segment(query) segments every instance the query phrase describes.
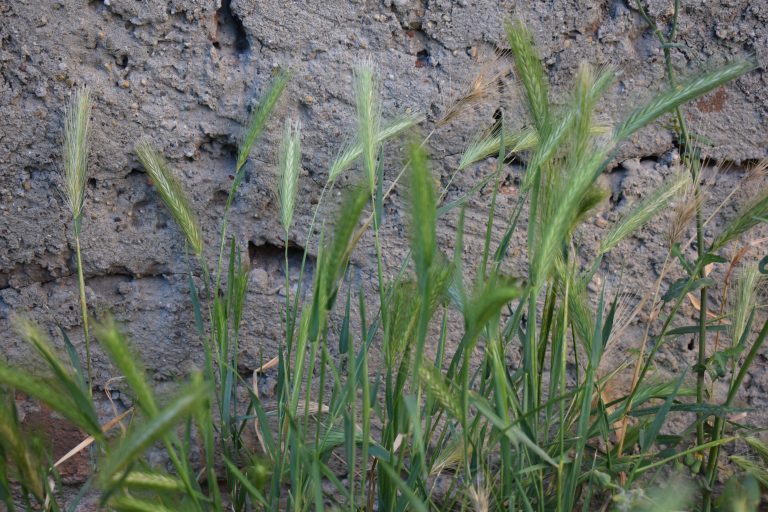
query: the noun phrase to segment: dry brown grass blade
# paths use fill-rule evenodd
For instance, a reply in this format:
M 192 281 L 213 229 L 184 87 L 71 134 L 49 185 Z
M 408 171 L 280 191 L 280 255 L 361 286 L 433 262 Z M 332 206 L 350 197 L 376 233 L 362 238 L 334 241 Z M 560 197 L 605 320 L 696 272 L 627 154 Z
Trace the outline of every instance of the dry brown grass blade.
M 58 460 L 53 467 L 57 467 L 65 462 L 92 444 L 95 440 L 93 436 L 89 436 L 83 440 L 83 441 L 73 448 Z M 134 408 L 131 407 L 102 426 L 102 432 L 106 433 L 118 424 L 129 414 L 133 412 Z
M 279 364 L 279 357 L 275 357 L 270 360 L 262 365 L 258 368 L 254 370 L 254 374 L 263 373 L 268 370 L 275 367 Z
M 749 169 L 748 174 L 745 181 L 748 181 L 746 182 L 762 179 L 768 176 L 768 158 L 764 158 L 759 160 L 756 164 Z
M 93 436 L 89 436 L 80 443 L 64 455 L 55 463 L 53 467 L 57 467 L 73 457 L 93 443 L 95 439 Z M 133 412 L 134 408 L 131 407 L 118 416 L 101 426 L 102 432 L 106 433 L 119 423 L 129 414 Z M 49 491 L 44 503 L 45 510 L 49 510 L 51 497 L 55 489 L 55 482 L 53 478 L 48 477 Z
M 687 293 L 686 296 L 691 303 L 693 307 L 697 312 L 701 312 L 701 307 L 700 300 L 692 293 Z M 715 313 L 708 309 L 706 312 L 707 317 L 710 318 L 715 319 L 719 317 L 719 315 Z M 721 318 L 720 324 L 724 324 L 725 320 Z

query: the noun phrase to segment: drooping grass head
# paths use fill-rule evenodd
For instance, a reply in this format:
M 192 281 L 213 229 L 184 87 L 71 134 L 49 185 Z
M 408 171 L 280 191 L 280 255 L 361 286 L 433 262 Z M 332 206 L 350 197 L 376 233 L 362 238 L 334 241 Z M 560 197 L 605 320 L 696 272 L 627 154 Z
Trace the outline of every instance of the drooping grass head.
M 202 257 L 203 249 L 203 239 L 201 230 L 189 204 L 188 200 L 180 184 L 173 175 L 164 158 L 149 145 L 148 141 L 142 141 L 137 144 L 136 149 L 137 156 L 152 179 L 157 190 L 177 224 L 181 229 L 197 257 Z

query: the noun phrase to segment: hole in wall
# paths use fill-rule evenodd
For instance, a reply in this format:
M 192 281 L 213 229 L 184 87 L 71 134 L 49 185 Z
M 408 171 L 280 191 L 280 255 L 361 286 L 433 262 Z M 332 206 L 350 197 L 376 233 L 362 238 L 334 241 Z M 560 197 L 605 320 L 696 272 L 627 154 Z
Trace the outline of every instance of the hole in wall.
M 217 12 L 217 28 L 216 39 L 213 44 L 219 49 L 221 45 L 233 47 L 236 54 L 240 55 L 248 52 L 250 48 L 250 43 L 248 39 L 247 34 L 241 20 L 234 14 L 231 8 L 231 0 L 222 0 L 221 5 Z
M 423 68 L 431 66 L 431 56 L 429 50 L 424 49 L 417 52 L 416 57 L 416 61 L 415 66 L 418 68 Z
M 260 268 L 266 270 L 269 274 L 285 276 L 285 247 L 266 242 L 257 243 L 253 241 L 248 241 L 248 256 L 252 269 Z M 288 250 L 288 265 L 292 278 L 297 278 L 300 271 L 304 254 L 304 248 L 289 241 Z M 305 280 L 311 280 L 313 274 L 315 263 L 315 258 L 309 253 L 305 263 Z

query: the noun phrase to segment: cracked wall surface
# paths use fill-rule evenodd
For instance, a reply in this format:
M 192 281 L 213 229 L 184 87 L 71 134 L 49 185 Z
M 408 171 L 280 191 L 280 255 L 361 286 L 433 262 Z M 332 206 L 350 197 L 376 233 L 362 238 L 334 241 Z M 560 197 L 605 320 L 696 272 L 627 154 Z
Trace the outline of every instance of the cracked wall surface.
M 83 234 L 83 252 L 89 302 L 95 313 L 109 309 L 124 326 L 156 382 L 171 382 L 202 363 L 200 341 L 194 336 L 182 237 L 143 172 L 132 147 L 144 136 L 166 155 L 190 195 L 212 250 L 233 171 L 239 135 L 249 112 L 276 68 L 290 68 L 294 75 L 263 138 L 256 144 L 231 216 L 231 232 L 252 260 L 251 282 L 242 343 L 242 371 L 248 372 L 275 355 L 280 331 L 280 308 L 284 295 L 282 239 L 275 193 L 277 143 L 284 117 L 303 122 L 300 198 L 290 239 L 299 256 L 331 160 L 355 130 L 352 67 L 367 58 L 378 68 L 385 118 L 406 112 L 425 112 L 424 135 L 437 127 L 435 122 L 484 65 L 506 50 L 502 20 L 517 13 L 531 29 L 548 72 L 554 101 L 564 103 L 569 85 L 581 61 L 617 69 L 618 78 L 600 109 L 600 118 L 610 123 L 662 87 L 665 81 L 662 49 L 631 1 L 358 0 L 343 1 L 215 0 L 17 0 L 0 5 L 0 354 L 13 364 L 30 364 L 28 351 L 8 327 L 12 314 L 28 314 L 56 335 L 59 324 L 78 347 L 82 346 L 71 225 L 61 191 L 63 110 L 73 86 L 86 83 L 94 92 L 93 133 Z M 710 211 L 743 177 L 744 166 L 768 154 L 768 0 L 683 1 L 674 65 L 680 77 L 753 53 L 760 69 L 685 107 L 692 130 L 709 140 L 703 152 L 727 171 L 709 175 Z M 675 139 L 663 121 L 639 133 L 622 146 L 619 157 L 602 179 L 612 199 L 578 235 L 581 252 L 589 256 L 610 224 L 669 175 L 676 162 Z M 478 131 L 490 126 L 499 107 L 514 126 L 525 126 L 527 117 L 510 76 L 502 95 L 463 115 L 459 121 L 435 130 L 429 143 L 436 178 L 446 186 L 466 145 Z M 664 216 L 608 256 L 601 273 L 617 291 L 619 273 L 626 290 L 641 290 L 658 275 L 666 229 Z M 385 206 L 384 242 L 388 269 L 396 268 L 407 249 L 403 191 L 396 189 Z M 481 253 L 490 191 L 483 190 L 467 204 L 467 260 Z M 740 399 L 752 406 L 768 405 L 768 363 L 761 355 Z M 497 240 L 517 197 L 520 169 L 513 161 L 501 189 L 499 222 L 494 231 Z M 495 168 L 492 158 L 457 175 L 445 200 L 458 197 Z M 662 350 L 663 368 L 674 372 L 696 358 L 683 338 Z M 353 257 L 354 279 L 373 287 L 373 247 L 365 241 Z M 388 149 L 384 174 L 392 181 L 404 162 L 399 143 Z M 664 27 L 670 21 L 672 1 L 650 0 L 648 13 Z M 94 361 L 97 386 L 103 386 L 115 372 L 97 346 Z M 448 215 L 439 226 L 440 247 L 451 252 L 456 218 Z M 616 364 L 636 342 L 640 333 L 632 329 L 612 353 Z M 523 271 L 522 237 L 513 241 L 511 271 Z M 705 232 L 710 238 L 735 209 L 722 209 Z M 343 176 L 340 190 L 357 181 L 359 169 Z M 755 189 L 751 185 L 734 194 L 738 205 Z M 333 213 L 336 193 L 324 211 Z

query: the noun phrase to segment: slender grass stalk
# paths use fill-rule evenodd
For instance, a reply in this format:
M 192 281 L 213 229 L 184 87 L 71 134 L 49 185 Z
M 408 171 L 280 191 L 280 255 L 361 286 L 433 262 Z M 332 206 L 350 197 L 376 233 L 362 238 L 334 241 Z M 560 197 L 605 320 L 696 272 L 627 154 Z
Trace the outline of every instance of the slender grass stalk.
M 742 383 L 768 336 L 768 321 L 766 321 L 750 349 L 744 361 L 739 367 L 738 372 L 731 382 L 729 388 L 727 397 L 724 404 L 725 407 L 730 407 L 738 392 L 741 388 Z M 704 491 L 705 506 L 711 506 L 711 500 L 712 494 L 711 490 L 716 483 L 718 461 L 720 445 L 716 444 L 710 450 L 707 463 L 705 476 L 710 488 Z M 718 416 L 714 423 L 712 438 L 713 442 L 720 441 L 724 426 L 724 417 Z M 746 339 L 747 332 L 742 331 L 739 339 Z M 750 283 L 745 283 L 745 287 L 749 287 Z M 751 295 L 748 291 L 744 293 L 748 296 Z M 749 274 L 746 279 L 751 280 Z M 738 317 L 734 320 L 739 321 Z
M 87 179 L 87 171 L 90 130 L 90 117 L 92 106 L 90 90 L 84 86 L 77 90 L 71 99 L 66 111 L 64 150 L 64 186 L 66 198 L 72 217 L 73 223 L 80 303 L 86 353 L 86 371 L 89 389 L 92 395 L 92 381 L 91 358 L 88 311 L 85 289 L 85 284 L 81 253 L 80 240 L 81 229 Z
M 698 258 L 702 260 L 704 253 L 704 245 L 703 232 L 701 194 L 700 182 L 698 174 L 701 166 L 697 158 L 693 158 L 693 153 L 689 151 L 690 138 L 685 120 L 679 105 L 675 105 L 674 111 L 678 124 L 681 140 L 682 155 L 684 160 L 688 162 L 691 169 L 691 177 L 694 184 L 694 195 L 697 201 L 696 206 L 696 230 Z M 706 286 L 700 290 L 699 332 L 698 357 L 696 372 L 697 376 L 697 403 L 702 404 L 704 400 L 703 394 L 706 351 L 706 312 L 708 308 L 708 296 Z M 674 13 L 669 36 L 665 36 L 652 20 L 651 20 L 638 0 L 637 4 L 640 11 L 657 36 L 664 52 L 667 78 L 670 86 L 676 87 L 677 83 L 671 58 L 671 47 L 669 43 L 673 42 L 676 33 L 680 4 L 679 0 L 675 0 Z M 697 442 L 701 445 L 704 441 L 704 425 L 700 415 L 697 430 Z

